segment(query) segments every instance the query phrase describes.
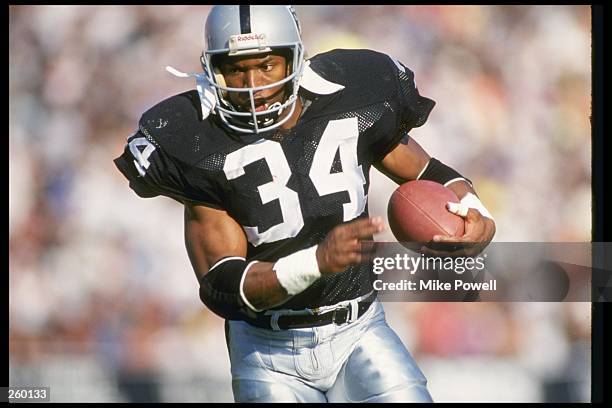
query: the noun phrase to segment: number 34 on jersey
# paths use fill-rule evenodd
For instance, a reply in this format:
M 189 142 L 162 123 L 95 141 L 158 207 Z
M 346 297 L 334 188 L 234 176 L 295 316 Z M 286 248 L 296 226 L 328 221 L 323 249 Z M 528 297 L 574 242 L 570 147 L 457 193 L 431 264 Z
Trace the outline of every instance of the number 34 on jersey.
M 278 200 L 283 221 L 263 231 L 256 225 L 242 225 L 249 241 L 253 246 L 294 237 L 300 232 L 304 225 L 304 221 L 298 193 L 287 186 L 291 175 L 291 169 L 281 145 L 277 142 L 265 138 L 229 153 L 226 157 L 223 169 L 228 182 L 238 179 L 245 174 L 245 166 L 263 159 L 272 175 L 272 180 L 256 186 L 263 205 Z M 364 211 L 367 199 L 364 189 L 366 181 L 362 166 L 358 164 L 357 146 L 359 133 L 357 117 L 343 119 L 331 120 L 325 129 L 317 146 L 309 172 L 309 176 L 319 196 L 346 191 L 349 196 L 349 201 L 343 204 L 343 221 L 348 221 L 357 217 Z M 129 147 L 135 159 L 134 164 L 140 176 L 144 176 L 150 165 L 149 158 L 156 148 L 144 137 L 138 137 L 129 141 Z M 331 173 L 333 162 L 338 153 L 343 171 Z

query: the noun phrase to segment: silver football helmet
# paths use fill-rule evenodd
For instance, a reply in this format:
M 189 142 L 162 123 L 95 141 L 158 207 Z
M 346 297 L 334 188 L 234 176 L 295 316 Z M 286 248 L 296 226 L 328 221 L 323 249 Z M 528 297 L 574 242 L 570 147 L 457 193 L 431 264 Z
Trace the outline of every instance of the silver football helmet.
M 226 126 L 236 131 L 246 133 L 260 133 L 276 128 L 286 122 L 294 112 L 299 86 L 298 82 L 303 72 L 305 53 L 301 37 L 299 22 L 292 6 L 265 6 L 229 5 L 227 6 L 215 6 L 208 15 L 205 26 L 205 40 L 206 48 L 201 57 L 202 66 L 210 83 L 214 87 L 216 99 L 215 112 Z M 289 49 L 292 53 L 292 60 L 289 75 L 282 80 L 268 85 L 250 88 L 228 88 L 219 69 L 213 65 L 213 56 L 221 54 L 232 56 L 250 55 L 269 52 L 277 49 Z M 282 103 L 277 102 L 261 112 L 256 112 L 254 93 L 260 90 L 276 87 L 284 84 L 291 85 L 291 95 Z M 237 92 L 248 93 L 251 105 L 251 112 L 241 111 L 229 101 L 228 92 Z M 286 109 L 290 111 L 280 120 L 281 115 Z

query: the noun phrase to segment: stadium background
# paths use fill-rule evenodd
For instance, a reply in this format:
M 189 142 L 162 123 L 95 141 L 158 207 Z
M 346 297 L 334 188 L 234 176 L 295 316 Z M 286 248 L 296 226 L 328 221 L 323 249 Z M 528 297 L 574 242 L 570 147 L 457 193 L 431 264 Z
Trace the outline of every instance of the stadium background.
M 163 70 L 167 64 L 185 71 L 199 71 L 203 25 L 210 6 L 9 6 L 9 385 L 50 385 L 52 401 L 232 401 L 229 365 L 223 334 L 223 322 L 199 303 L 197 283 L 184 249 L 181 205 L 166 198 L 138 199 L 112 164 L 143 111 L 165 97 L 194 87 L 192 80 L 175 78 Z M 420 92 L 438 102 L 427 123 L 410 133 L 429 153 L 469 176 L 498 223 L 495 241 L 589 241 L 591 232 L 590 160 L 591 18 L 589 6 L 296 6 L 309 55 L 335 48 L 370 48 L 390 54 L 414 70 Z M 590 397 L 590 303 L 418 303 L 386 303 L 388 319 L 422 367 L 435 401 L 588 401 Z M 394 185 L 372 169 L 371 213 L 383 215 Z M 380 240 L 393 240 L 388 231 L 376 237 Z

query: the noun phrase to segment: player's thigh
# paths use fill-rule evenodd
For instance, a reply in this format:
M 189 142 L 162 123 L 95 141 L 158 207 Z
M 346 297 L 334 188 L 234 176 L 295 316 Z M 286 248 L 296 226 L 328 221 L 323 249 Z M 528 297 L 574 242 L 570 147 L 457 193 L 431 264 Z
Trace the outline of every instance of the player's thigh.
M 303 383 L 296 379 L 284 374 L 262 369 L 249 370 L 247 377 L 233 378 L 232 385 L 235 402 L 307 402 L 322 403 L 327 402 L 325 394 L 318 390 Z
M 327 393 L 327 397 L 330 402 L 336 401 L 401 402 L 430 402 L 432 399 L 426 387 L 426 379 L 413 358 L 394 331 L 382 320 L 373 325 L 364 333 L 342 369 L 334 385 Z
M 226 332 L 231 366 L 233 394 L 236 402 L 326 402 L 325 394 L 297 379 L 295 375 L 279 372 L 284 371 L 290 373 L 294 365 L 294 358 L 290 347 L 285 348 L 271 347 L 268 339 L 252 336 L 242 323 L 232 322 L 226 326 Z M 278 356 L 273 364 L 272 360 L 272 353 Z

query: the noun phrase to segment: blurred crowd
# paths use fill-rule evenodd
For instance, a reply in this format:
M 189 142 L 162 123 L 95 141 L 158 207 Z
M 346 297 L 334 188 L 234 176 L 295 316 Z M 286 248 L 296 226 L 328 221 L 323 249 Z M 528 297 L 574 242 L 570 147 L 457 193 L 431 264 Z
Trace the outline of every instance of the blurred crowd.
M 164 71 L 166 64 L 190 72 L 200 71 L 199 58 L 203 45 L 203 25 L 210 6 L 9 6 L 9 385 L 50 385 L 53 401 L 232 401 L 229 367 L 221 320 L 199 303 L 198 285 L 184 249 L 181 205 L 167 198 L 139 199 L 113 165 L 143 111 L 162 99 L 194 87 L 192 80 L 175 78 Z M 589 241 L 591 232 L 590 47 L 591 9 L 587 6 L 297 6 L 309 55 L 336 48 L 368 48 L 388 53 L 412 69 L 420 93 L 438 102 L 427 123 L 410 134 L 431 154 L 468 176 L 498 224 L 495 241 Z M 421 365 L 435 401 L 587 401 L 590 397 L 590 303 L 386 303 L 388 319 Z M 385 216 L 387 201 L 395 185 L 373 170 L 369 212 Z M 377 235 L 378 240 L 394 240 L 389 231 Z

